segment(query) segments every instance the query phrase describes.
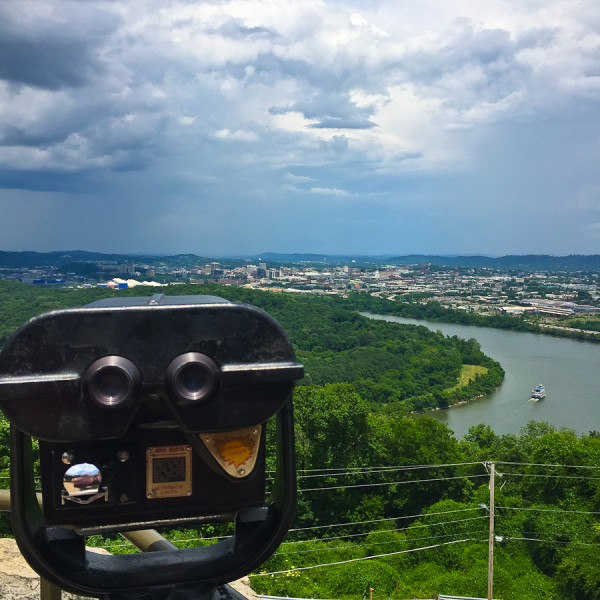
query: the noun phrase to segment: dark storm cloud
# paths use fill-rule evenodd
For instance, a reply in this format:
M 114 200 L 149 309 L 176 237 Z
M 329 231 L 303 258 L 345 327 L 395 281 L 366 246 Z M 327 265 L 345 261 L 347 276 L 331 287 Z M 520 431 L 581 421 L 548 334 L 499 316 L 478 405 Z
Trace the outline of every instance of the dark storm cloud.
M 104 67 L 95 53 L 101 39 L 115 29 L 118 21 L 112 14 L 66 2 L 49 13 L 41 9 L 41 15 L 18 12 L 20 3 L 3 3 L 0 7 L 0 78 L 16 84 L 24 84 L 51 90 L 57 90 L 64 87 L 83 87 L 104 72 Z M 35 11 L 37 6 L 23 3 L 22 9 Z
M 598 48 L 595 27 L 589 23 L 591 0 L 533 3 L 510 0 L 491 6 L 472 0 L 465 20 L 465 3 L 425 0 L 422 4 L 354 1 L 350 11 L 344 3 L 318 0 L 284 3 L 259 0 L 204 2 L 173 0 L 24 0 L 0 3 L 0 204 L 12 209 L 3 212 L 3 243 L 30 247 L 36 237 L 24 241 L 22 228 L 36 221 L 47 197 L 53 198 L 36 233 L 49 244 L 58 239 L 79 239 L 109 249 L 112 222 L 131 250 L 216 251 L 246 251 L 260 240 L 261 249 L 275 242 L 305 250 L 310 240 L 337 248 L 364 240 L 377 252 L 398 251 L 398 244 L 425 242 L 439 251 L 488 250 L 484 245 L 536 244 L 522 235 L 527 223 L 519 225 L 522 241 L 510 239 L 510 229 L 519 214 L 555 216 L 570 199 L 586 197 L 586 209 L 546 225 L 552 244 L 584 250 L 599 239 L 584 238 L 583 221 L 591 234 L 600 230 L 597 166 L 590 157 L 597 156 Z M 489 223 L 502 224 L 502 236 L 494 240 Z M 341 210 L 351 229 L 339 231 Z M 561 239 L 561 227 L 568 222 L 570 229 Z M 477 232 L 469 238 L 466 221 Z
M 94 171 L 86 172 L 68 173 L 57 171 L 41 171 L 35 172 L 19 170 L 0 170 L 0 196 L 2 189 L 25 190 L 47 192 L 63 192 L 85 194 L 89 193 L 91 189 L 101 190 L 104 186 L 105 181 Z
M 10 82 L 30 85 L 51 90 L 55 90 L 65 87 L 79 87 L 87 85 L 93 77 L 98 76 L 102 69 L 100 64 L 93 58 L 89 43 L 77 40 L 36 40 L 10 39 L 0 37 L 0 77 Z

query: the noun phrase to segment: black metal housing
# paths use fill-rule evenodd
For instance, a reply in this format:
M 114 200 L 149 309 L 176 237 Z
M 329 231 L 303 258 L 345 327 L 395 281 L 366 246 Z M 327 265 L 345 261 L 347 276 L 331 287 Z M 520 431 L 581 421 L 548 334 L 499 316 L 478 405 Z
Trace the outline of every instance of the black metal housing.
M 284 330 L 268 315 L 259 309 L 208 296 L 167 297 L 158 295 L 148 298 L 109 299 L 82 308 L 54 311 L 33 319 L 13 335 L 0 354 L 0 406 L 12 424 L 11 493 L 15 537 L 25 557 L 41 575 L 65 589 L 82 594 L 124 597 L 146 589 L 188 585 L 195 590 L 222 584 L 245 575 L 266 560 L 282 540 L 293 517 L 296 491 L 291 391 L 303 373 Z M 96 556 L 85 551 L 82 534 L 197 522 L 235 521 L 235 536 L 210 547 L 128 556 Z M 265 499 L 264 427 L 255 465 L 249 474 L 232 476 L 223 470 L 200 441 L 199 434 L 233 432 L 261 425 L 275 415 L 278 429 L 277 469 L 270 499 Z M 154 446 L 191 446 L 191 487 L 188 495 L 152 499 L 145 489 L 145 453 Z M 83 505 L 64 499 L 63 478 L 71 462 L 98 465 L 105 497 Z M 39 438 L 44 512 L 39 510 L 33 487 L 30 437 Z

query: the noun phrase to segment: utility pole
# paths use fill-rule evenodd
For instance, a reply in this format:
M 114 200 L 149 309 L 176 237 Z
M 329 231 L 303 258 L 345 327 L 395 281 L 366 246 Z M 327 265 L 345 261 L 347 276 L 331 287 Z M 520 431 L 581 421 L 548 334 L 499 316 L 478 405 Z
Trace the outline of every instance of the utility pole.
M 490 480 L 489 485 L 490 493 L 489 516 L 490 516 L 489 529 L 489 541 L 488 545 L 489 549 L 488 566 L 488 600 L 493 600 L 493 557 L 495 533 L 494 532 L 494 510 L 495 470 L 495 464 L 492 462 L 489 463 L 490 469 Z

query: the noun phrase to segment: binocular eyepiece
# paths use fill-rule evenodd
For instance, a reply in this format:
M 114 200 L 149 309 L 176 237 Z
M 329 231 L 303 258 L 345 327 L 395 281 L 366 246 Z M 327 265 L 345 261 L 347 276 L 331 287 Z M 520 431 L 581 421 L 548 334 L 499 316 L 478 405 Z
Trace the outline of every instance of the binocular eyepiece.
M 194 404 L 209 398 L 219 383 L 219 369 L 211 358 L 197 352 L 189 352 L 175 358 L 169 365 L 167 369 L 167 379 L 169 387 L 177 401 L 184 404 Z
M 109 408 L 120 406 L 134 399 L 139 392 L 141 381 L 141 373 L 134 363 L 126 358 L 119 356 L 105 356 L 95 361 L 87 369 L 84 377 L 86 389 L 90 398 L 100 406 Z
M 261 310 L 211 296 L 107 299 L 80 308 L 56 311 L 37 317 L 18 330 L 0 353 L 0 407 L 11 422 L 11 489 L 14 534 L 25 556 L 40 574 L 67 590 L 93 595 L 138 594 L 141 589 L 179 585 L 213 586 L 243 576 L 266 560 L 283 539 L 294 513 L 296 494 L 291 396 L 295 382 L 303 376 L 289 340 L 277 322 Z M 235 535 L 210 547 L 128 556 L 90 557 L 84 548 L 83 536 L 96 533 L 230 521 L 235 524 Z M 274 417 L 278 432 L 276 448 L 277 471 L 269 498 L 265 490 L 265 423 Z M 43 506 L 41 514 L 32 482 L 31 436 L 39 440 Z
M 121 406 L 134 399 L 138 395 L 142 378 L 141 372 L 132 361 L 124 357 L 112 355 L 100 358 L 90 365 L 86 371 L 84 378 L 88 396 L 99 405 L 107 408 Z M 173 359 L 167 368 L 166 373 L 168 386 L 177 401 L 183 404 L 199 402 L 209 397 L 218 385 L 220 376 L 219 368 L 211 358 L 198 352 L 188 352 Z

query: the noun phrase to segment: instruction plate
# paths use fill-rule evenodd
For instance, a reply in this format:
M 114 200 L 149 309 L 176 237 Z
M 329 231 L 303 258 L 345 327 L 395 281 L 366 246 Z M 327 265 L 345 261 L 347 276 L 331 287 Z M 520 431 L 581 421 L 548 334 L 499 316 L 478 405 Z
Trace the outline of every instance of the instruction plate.
M 190 446 L 184 445 L 148 447 L 146 451 L 146 497 L 150 499 L 188 496 L 192 495 L 191 474 L 192 451 Z

